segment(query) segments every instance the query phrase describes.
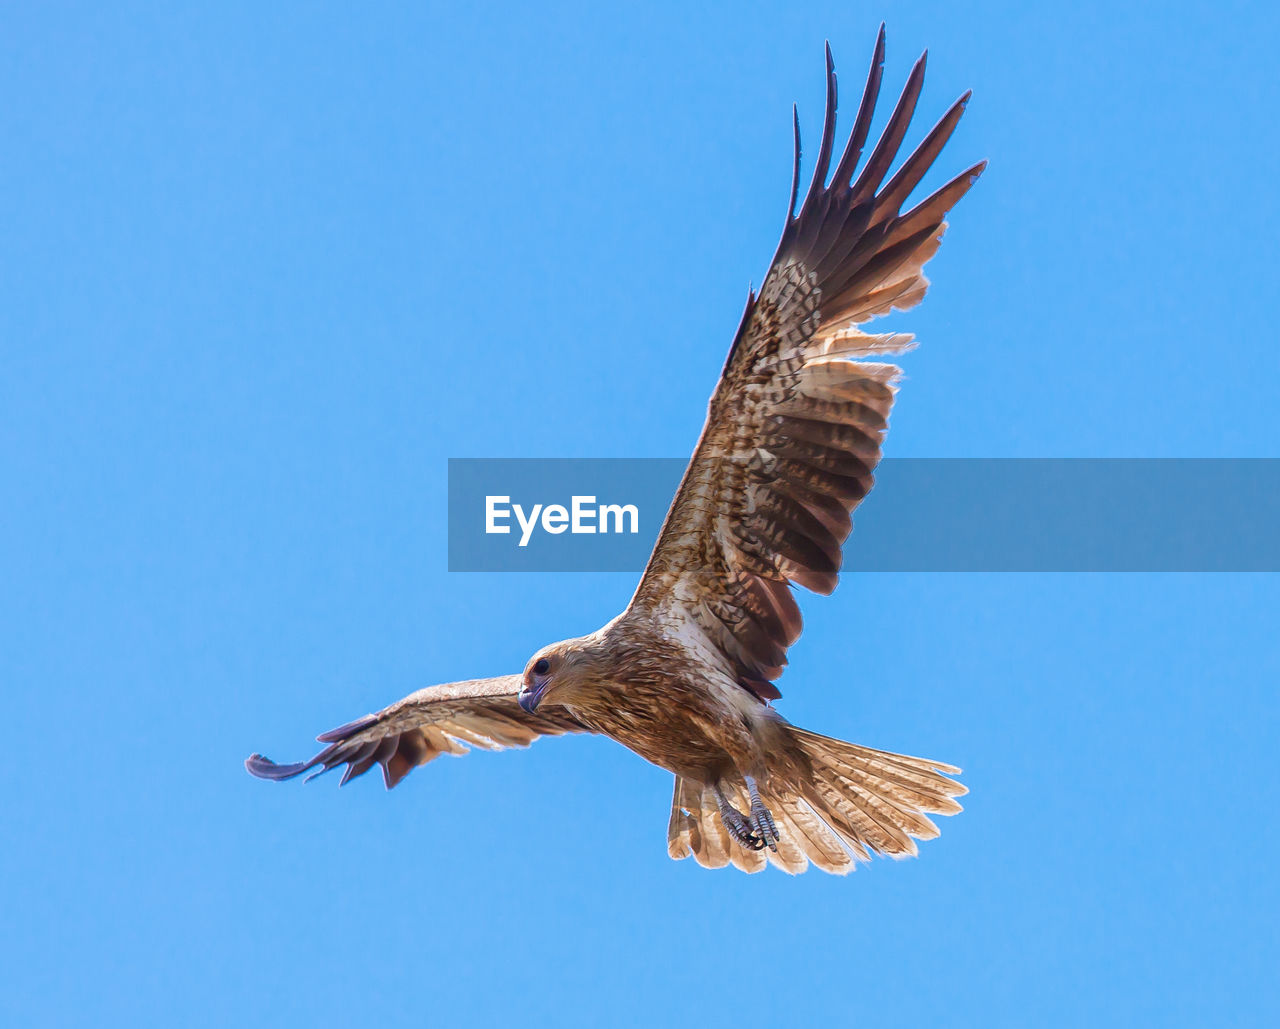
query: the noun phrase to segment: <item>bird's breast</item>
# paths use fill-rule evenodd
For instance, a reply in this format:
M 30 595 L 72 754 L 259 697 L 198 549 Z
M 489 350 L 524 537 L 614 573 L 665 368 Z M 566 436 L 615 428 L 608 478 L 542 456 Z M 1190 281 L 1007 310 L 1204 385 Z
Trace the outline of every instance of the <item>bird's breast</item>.
M 740 764 L 739 757 L 753 749 L 749 722 L 717 684 L 681 680 L 658 684 L 645 681 L 616 683 L 587 697 L 577 698 L 571 709 L 576 717 L 593 730 L 611 738 L 652 763 L 679 774 L 704 779 L 730 766 Z M 734 684 L 731 688 L 746 693 Z

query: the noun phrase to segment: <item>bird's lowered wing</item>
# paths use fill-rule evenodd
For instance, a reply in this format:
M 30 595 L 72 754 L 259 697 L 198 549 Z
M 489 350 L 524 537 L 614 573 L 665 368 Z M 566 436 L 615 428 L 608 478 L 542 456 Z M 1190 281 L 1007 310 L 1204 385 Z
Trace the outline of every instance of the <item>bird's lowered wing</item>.
M 780 696 L 773 683 L 786 663 L 786 649 L 800 636 L 801 616 L 790 588 L 793 583 L 826 595 L 836 586 L 843 542 L 851 530 L 851 513 L 871 487 L 900 369 L 874 359 L 909 348 L 909 334 L 864 334 L 858 324 L 919 302 L 928 286 L 921 268 L 940 246 L 946 212 L 974 183 L 986 162 L 971 167 L 903 214 L 902 205 L 929 169 L 962 115 L 969 95 L 962 96 L 886 182 L 914 110 L 923 80 L 925 57 L 917 62 L 877 144 L 858 171 L 880 85 L 884 54 L 882 26 L 862 101 L 847 145 L 826 185 L 833 155 L 837 82 L 827 49 L 827 111 L 812 184 L 796 214 L 800 154 L 798 118 L 791 204 L 781 241 L 758 296 L 752 293 L 712 400 L 705 427 L 626 616 L 678 627 L 691 625 L 726 657 L 742 684 L 765 700 Z
M 415 767 L 426 763 L 444 753 L 459 755 L 466 753 L 469 745 L 488 750 L 527 746 L 540 736 L 586 731 L 567 711 L 558 707 L 540 708 L 534 715 L 523 711 L 516 701 L 522 677 L 515 675 L 426 687 L 376 713 L 320 735 L 316 740 L 329 745 L 306 762 L 281 766 L 256 753 L 245 761 L 248 772 L 262 779 L 285 780 L 314 769 L 313 776 L 346 763 L 342 784 L 380 764 L 386 788 L 392 788 Z

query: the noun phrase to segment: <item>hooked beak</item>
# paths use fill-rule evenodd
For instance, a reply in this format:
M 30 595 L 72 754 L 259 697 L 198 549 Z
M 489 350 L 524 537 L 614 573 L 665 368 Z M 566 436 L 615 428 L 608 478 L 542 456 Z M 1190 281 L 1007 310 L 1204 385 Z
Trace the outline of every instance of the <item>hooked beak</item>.
M 523 686 L 518 694 L 517 699 L 519 706 L 528 714 L 534 714 L 541 700 L 546 687 L 543 683 L 539 686 Z

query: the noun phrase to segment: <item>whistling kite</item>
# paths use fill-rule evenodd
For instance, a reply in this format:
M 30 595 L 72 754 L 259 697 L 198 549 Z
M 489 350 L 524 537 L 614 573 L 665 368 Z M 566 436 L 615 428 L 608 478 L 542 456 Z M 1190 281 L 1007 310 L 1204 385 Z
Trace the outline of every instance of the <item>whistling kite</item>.
M 827 871 L 845 873 L 872 851 L 898 856 L 917 852 L 914 840 L 938 835 L 926 813 L 953 814 L 966 788 L 940 772 L 957 773 L 951 766 L 838 741 L 792 726 L 770 703 L 781 695 L 774 684 L 802 627 L 793 585 L 826 595 L 835 588 L 852 512 L 871 488 L 900 369 L 876 359 L 908 349 L 911 335 L 863 333 L 859 324 L 921 301 L 928 285 L 921 268 L 940 246 L 947 213 L 986 167 L 977 163 L 905 213 L 900 208 L 931 166 L 966 108 L 967 93 L 955 103 L 892 177 L 885 180 L 914 113 L 926 59 L 918 60 L 877 144 L 858 172 L 881 81 L 885 45 L 883 25 L 851 136 L 827 185 L 835 130 L 836 80 L 828 47 L 825 121 L 812 182 L 796 214 L 800 153 L 798 116 L 790 207 L 779 246 L 758 296 L 751 293 L 709 408 L 705 427 L 634 596 L 625 611 L 595 633 L 546 646 L 516 675 L 429 687 L 317 739 L 328 746 L 306 763 L 280 766 L 255 753 L 245 764 L 255 776 L 280 780 L 346 763 L 343 783 L 379 764 L 387 787 L 440 754 L 527 745 L 540 736 L 582 731 L 604 734 L 676 776 L 667 840 L 670 856 L 757 872 L 768 860 L 794 874 L 811 862 Z

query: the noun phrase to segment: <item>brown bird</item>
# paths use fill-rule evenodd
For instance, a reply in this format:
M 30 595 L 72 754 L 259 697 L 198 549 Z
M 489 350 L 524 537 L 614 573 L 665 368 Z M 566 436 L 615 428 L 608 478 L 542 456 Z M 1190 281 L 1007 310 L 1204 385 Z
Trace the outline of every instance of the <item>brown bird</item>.
M 835 588 L 852 512 L 872 487 L 900 369 L 879 359 L 912 346 L 909 334 L 864 334 L 861 323 L 920 302 L 928 284 L 921 268 L 940 246 L 947 213 L 983 171 L 985 161 L 971 167 L 903 214 L 901 208 L 950 137 L 970 97 L 964 94 L 886 182 L 921 91 L 926 56 L 917 61 L 882 134 L 859 171 L 884 68 L 883 25 L 850 137 L 830 176 L 836 116 L 836 79 L 828 46 L 825 121 L 812 181 L 796 213 L 800 155 L 799 121 L 794 112 L 795 162 L 788 214 L 779 246 L 758 295 L 750 293 L 698 443 L 634 596 L 624 612 L 593 634 L 549 645 L 532 656 L 522 674 L 429 687 L 376 713 L 317 737 L 327 747 L 307 762 L 281 766 L 255 753 L 245 763 L 252 775 L 280 780 L 345 764 L 343 783 L 379 764 L 387 787 L 440 754 L 528 745 L 539 736 L 583 731 L 604 734 L 676 776 L 667 840 L 670 857 L 758 872 L 768 860 L 792 874 L 812 863 L 829 872 L 846 873 L 871 854 L 915 855 L 915 841 L 939 835 L 928 814 L 954 814 L 965 787 L 946 775 L 960 770 L 942 763 L 880 751 L 818 735 L 790 724 L 775 708 L 778 680 L 802 623 L 792 586 L 828 595 Z

